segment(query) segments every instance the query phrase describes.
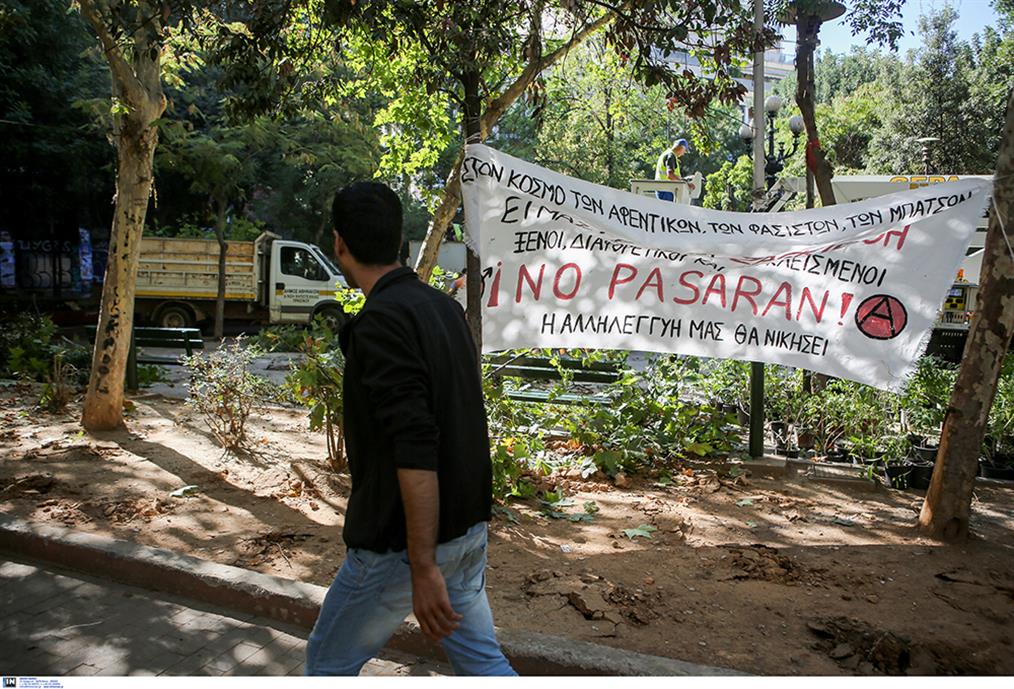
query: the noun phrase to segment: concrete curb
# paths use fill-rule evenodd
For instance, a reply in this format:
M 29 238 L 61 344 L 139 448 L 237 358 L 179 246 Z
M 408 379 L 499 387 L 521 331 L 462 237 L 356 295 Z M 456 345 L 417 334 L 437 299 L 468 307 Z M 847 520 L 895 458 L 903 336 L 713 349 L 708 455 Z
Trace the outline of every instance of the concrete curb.
M 59 566 L 126 584 L 183 596 L 196 601 L 254 614 L 309 630 L 314 624 L 326 592 L 323 587 L 215 563 L 166 550 L 90 534 L 78 533 L 63 527 L 34 524 L 0 515 L 0 550 L 52 563 Z M 517 671 L 523 675 L 732 676 L 742 674 L 735 671 L 631 652 L 596 644 L 529 632 L 499 629 L 498 636 L 504 651 Z M 416 624 L 407 621 L 388 644 L 389 648 L 425 657 L 443 659 L 442 649 L 424 637 Z

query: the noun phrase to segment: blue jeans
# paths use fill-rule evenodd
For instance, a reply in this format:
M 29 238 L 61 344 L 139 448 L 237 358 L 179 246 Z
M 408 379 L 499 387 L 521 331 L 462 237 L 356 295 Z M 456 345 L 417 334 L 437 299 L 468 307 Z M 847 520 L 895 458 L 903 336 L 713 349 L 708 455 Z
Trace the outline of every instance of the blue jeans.
M 667 201 L 674 202 L 674 192 L 656 191 L 655 193 L 657 199 Z
M 412 610 L 411 572 L 406 550 L 382 554 L 360 549 L 349 549 L 345 560 L 327 594 L 307 644 L 305 670 L 307 675 L 357 675 L 364 664 L 378 653 Z M 487 523 L 481 522 L 472 527 L 465 535 L 437 546 L 436 559 L 445 579 L 452 608 L 462 616 L 457 629 L 441 642 L 457 675 L 516 675 L 501 651 L 496 639 L 491 612 L 485 590 Z

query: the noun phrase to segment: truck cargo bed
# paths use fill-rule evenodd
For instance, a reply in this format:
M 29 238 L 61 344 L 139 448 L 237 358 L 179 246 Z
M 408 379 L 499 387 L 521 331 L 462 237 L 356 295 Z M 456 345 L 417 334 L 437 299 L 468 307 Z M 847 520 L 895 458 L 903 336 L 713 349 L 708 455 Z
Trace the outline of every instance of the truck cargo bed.
M 216 299 L 218 287 L 218 262 L 219 246 L 216 240 L 165 238 L 143 238 L 136 285 L 136 296 L 142 298 Z M 257 299 L 257 257 L 254 241 L 229 241 L 226 259 L 226 300 L 253 301 Z

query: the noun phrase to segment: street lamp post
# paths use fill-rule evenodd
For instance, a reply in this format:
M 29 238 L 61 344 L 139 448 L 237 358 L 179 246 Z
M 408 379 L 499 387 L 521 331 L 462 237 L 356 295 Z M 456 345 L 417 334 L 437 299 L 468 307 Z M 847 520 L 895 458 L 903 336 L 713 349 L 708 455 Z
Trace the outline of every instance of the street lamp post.
M 762 138 L 766 133 L 767 143 L 767 151 L 764 155 L 764 169 L 766 185 L 769 192 L 784 167 L 784 161 L 794 155 L 798 149 L 799 139 L 804 129 L 804 123 L 801 116 L 797 114 L 789 118 L 788 126 L 793 136 L 792 147 L 787 152 L 784 143 L 775 144 L 776 118 L 784 100 L 779 96 L 774 94 L 767 97 L 764 103 L 766 132 L 761 132 Z M 754 136 L 754 128 L 745 123 L 740 127 L 739 135 L 746 143 L 750 143 Z M 755 114 L 755 124 L 757 119 Z
M 784 168 L 784 161 L 797 152 L 799 137 L 805 128 L 801 115 L 795 115 L 789 119 L 789 128 L 793 135 L 792 149 L 786 152 L 784 144 L 779 144 L 776 151 L 775 137 L 775 119 L 782 105 L 782 97 L 772 94 L 763 102 L 766 120 L 755 111 L 753 123 L 766 122 L 768 150 L 765 154 L 763 147 L 764 131 L 758 131 L 759 142 L 754 142 L 753 151 L 764 157 L 763 169 L 767 190 L 771 190 L 778 175 Z M 750 381 L 750 416 L 749 453 L 752 458 L 759 459 L 763 457 L 764 421 L 763 415 L 764 397 L 764 365 L 760 362 L 751 362 Z M 749 144 L 755 136 L 754 128 L 744 122 L 739 131 L 739 136 Z M 755 210 L 760 209 L 755 204 Z

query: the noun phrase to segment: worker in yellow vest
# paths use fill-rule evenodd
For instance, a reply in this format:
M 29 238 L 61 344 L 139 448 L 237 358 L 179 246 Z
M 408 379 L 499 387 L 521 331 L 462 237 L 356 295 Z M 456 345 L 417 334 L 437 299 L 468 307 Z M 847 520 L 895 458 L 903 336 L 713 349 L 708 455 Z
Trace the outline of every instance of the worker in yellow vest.
M 663 151 L 658 158 L 655 170 L 655 180 L 681 180 L 681 174 L 679 158 L 683 156 L 690 149 L 687 139 L 681 138 L 675 141 L 670 149 Z M 659 200 L 675 201 L 674 192 L 657 191 L 656 196 Z

